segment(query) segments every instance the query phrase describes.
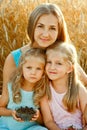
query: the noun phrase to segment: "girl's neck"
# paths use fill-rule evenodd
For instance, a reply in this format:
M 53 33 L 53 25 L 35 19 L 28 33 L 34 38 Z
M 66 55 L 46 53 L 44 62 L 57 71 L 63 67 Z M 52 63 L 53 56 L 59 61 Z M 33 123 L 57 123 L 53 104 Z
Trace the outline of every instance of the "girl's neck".
M 56 92 L 61 93 L 63 93 L 67 91 L 67 83 L 68 85 L 67 80 L 62 80 L 64 81 L 58 80 L 57 81 L 53 81 L 51 82 L 53 87 L 54 88 Z
M 34 89 L 35 84 L 27 82 L 23 82 L 22 86 L 21 87 L 23 90 L 28 91 L 33 91 Z

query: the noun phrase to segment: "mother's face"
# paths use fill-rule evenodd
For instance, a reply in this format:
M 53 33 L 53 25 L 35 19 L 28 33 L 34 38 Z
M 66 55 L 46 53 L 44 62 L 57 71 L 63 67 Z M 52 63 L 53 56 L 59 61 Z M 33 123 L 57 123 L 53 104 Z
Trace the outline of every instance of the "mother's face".
M 34 42 L 36 43 L 33 43 L 40 47 L 45 48 L 54 43 L 56 40 L 58 36 L 58 19 L 52 14 L 44 14 L 46 15 L 42 15 L 39 19 L 36 25 L 34 32 Z

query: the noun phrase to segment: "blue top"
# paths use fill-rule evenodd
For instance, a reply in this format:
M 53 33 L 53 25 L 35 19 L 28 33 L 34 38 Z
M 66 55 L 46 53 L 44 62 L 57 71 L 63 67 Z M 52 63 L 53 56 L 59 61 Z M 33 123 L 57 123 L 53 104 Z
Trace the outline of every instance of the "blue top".
M 16 65 L 16 67 L 18 67 L 20 58 L 22 54 L 22 53 L 21 49 L 18 49 L 11 52 L 11 53 L 13 57 L 14 61 Z
M 1 116 L 0 121 L 0 130 L 18 130 L 16 129 L 21 130 L 48 130 L 44 127 L 43 127 L 36 122 L 32 122 L 26 121 L 22 122 L 16 121 L 17 120 L 13 119 L 13 116 Z M 14 109 L 21 107 L 22 105 L 22 107 L 26 106 L 35 108 L 36 110 L 36 108 L 33 102 L 33 91 L 27 92 L 29 91 L 24 91 L 23 89 L 19 90 L 21 91 L 22 99 L 21 103 L 16 104 L 16 103 L 13 102 L 12 93 L 12 88 L 10 82 L 8 85 L 9 99 L 9 101 L 7 107 L 9 109 L 16 110 Z

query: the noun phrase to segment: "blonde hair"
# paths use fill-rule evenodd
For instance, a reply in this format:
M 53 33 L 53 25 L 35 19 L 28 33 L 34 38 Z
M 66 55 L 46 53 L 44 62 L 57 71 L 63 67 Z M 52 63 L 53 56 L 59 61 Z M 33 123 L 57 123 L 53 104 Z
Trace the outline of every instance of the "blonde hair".
M 24 80 L 22 69 L 23 64 L 25 64 L 27 59 L 31 58 L 29 57 L 31 56 L 35 56 L 33 57 L 39 58 L 44 62 L 42 62 L 44 65 L 45 68 L 45 60 L 46 56 L 44 50 L 35 48 L 31 48 L 31 49 L 24 52 L 21 57 L 18 68 L 16 70 L 12 75 L 10 79 L 11 85 L 12 83 L 12 87 L 13 101 L 16 103 L 20 103 L 22 98 L 21 94 L 20 89 L 23 84 L 23 78 Z M 33 98 L 35 105 L 39 105 L 39 100 L 40 102 L 41 97 L 43 97 L 45 93 L 45 86 L 44 84 L 46 83 L 45 78 L 45 74 L 43 74 L 42 79 L 41 77 L 40 81 L 37 82 L 34 88 L 34 93 Z
M 63 57 L 74 66 L 72 72 L 71 71 L 68 75 L 68 82 L 67 87 L 68 85 L 68 90 L 63 99 L 63 102 L 67 109 L 67 111 L 72 112 L 74 112 L 78 106 L 78 101 L 79 87 L 81 84 L 79 80 L 78 79 L 77 66 L 76 68 L 77 64 L 77 55 L 76 50 L 74 46 L 75 45 L 69 44 L 64 43 L 66 42 L 54 42 L 56 43 L 52 45 L 47 48 L 46 55 L 49 55 L 50 51 L 51 50 L 55 52 L 56 51 L 61 53 L 62 54 L 62 58 Z
M 63 15 L 60 9 L 56 4 L 48 3 L 45 3 L 38 5 L 32 12 L 29 18 L 28 25 L 27 29 L 28 33 L 30 39 L 32 44 L 33 44 L 34 40 L 34 31 L 37 23 L 39 19 L 42 15 L 47 14 L 48 15 L 49 14 L 53 14 L 58 20 L 58 36 L 57 41 L 63 41 L 64 42 L 69 40 L 69 36 L 67 30 L 66 23 Z

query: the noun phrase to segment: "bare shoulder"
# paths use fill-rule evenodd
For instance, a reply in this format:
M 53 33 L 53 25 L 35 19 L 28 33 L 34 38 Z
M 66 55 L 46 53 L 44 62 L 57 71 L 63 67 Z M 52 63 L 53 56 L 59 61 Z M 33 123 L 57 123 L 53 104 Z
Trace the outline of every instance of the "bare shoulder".
M 4 65 L 10 64 L 8 65 L 15 64 L 14 61 L 12 54 L 10 53 L 6 58 L 5 63 Z
M 21 46 L 21 51 L 24 52 L 32 47 L 30 47 L 30 44 L 29 44 L 26 45 L 22 47 Z

